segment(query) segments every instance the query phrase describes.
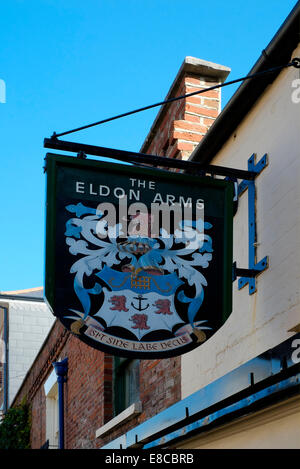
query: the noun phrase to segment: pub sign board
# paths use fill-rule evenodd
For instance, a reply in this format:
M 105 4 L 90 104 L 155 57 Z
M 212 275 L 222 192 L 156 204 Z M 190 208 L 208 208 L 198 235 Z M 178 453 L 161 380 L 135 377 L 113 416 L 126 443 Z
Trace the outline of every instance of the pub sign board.
M 53 313 L 68 330 L 90 346 L 113 355 L 143 359 L 164 358 L 183 354 L 203 344 L 222 326 L 231 313 L 232 299 L 232 253 L 233 185 L 230 181 L 189 175 L 144 167 L 86 159 L 54 154 L 46 154 L 47 182 L 46 249 L 45 297 Z

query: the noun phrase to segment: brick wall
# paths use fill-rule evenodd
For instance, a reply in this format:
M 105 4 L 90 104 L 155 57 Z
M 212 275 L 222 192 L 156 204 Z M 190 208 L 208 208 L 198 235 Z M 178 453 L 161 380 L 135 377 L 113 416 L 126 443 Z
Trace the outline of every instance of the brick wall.
M 191 96 L 185 99 L 175 101 L 162 107 L 156 118 L 152 127 L 141 149 L 141 152 L 151 154 L 187 160 L 192 152 L 202 139 L 220 112 L 220 103 L 221 93 L 220 89 L 216 89 L 197 95 Z M 172 86 L 166 98 L 168 99 L 188 94 L 208 88 L 223 82 L 229 73 L 229 69 L 212 63 L 190 57 L 186 57 Z
M 181 399 L 180 384 L 181 375 L 180 370 L 180 356 L 168 359 L 160 360 L 144 360 L 141 364 L 141 375 L 140 392 L 143 405 L 143 412 L 147 418 L 151 417 L 176 402 Z
M 39 449 L 46 441 L 46 398 L 44 390 L 44 384 L 53 369 L 52 362 L 68 357 L 68 370 L 67 381 L 65 385 L 65 440 L 66 448 L 96 448 L 95 435 L 95 430 L 112 417 L 112 357 L 88 346 L 72 335 L 62 325 L 57 320 L 26 378 L 13 404 L 18 404 L 26 395 L 32 410 L 32 420 L 31 443 L 33 449 Z
M 65 445 L 67 449 L 94 448 L 100 447 L 105 443 L 152 416 L 180 399 L 180 376 L 178 372 L 180 361 L 178 357 L 166 360 L 141 360 L 140 381 L 140 397 L 142 404 L 142 413 L 128 422 L 121 425 L 103 438 L 95 439 L 96 430 L 112 418 L 113 414 L 112 372 L 113 362 L 113 357 L 88 346 L 72 335 L 57 320 L 32 367 L 26 377 L 13 405 L 17 405 L 26 396 L 31 406 L 32 416 L 31 445 L 34 450 L 39 448 L 46 442 L 46 398 L 44 388 L 44 384 L 53 369 L 52 362 L 68 357 L 68 372 L 64 398 L 65 424 Z

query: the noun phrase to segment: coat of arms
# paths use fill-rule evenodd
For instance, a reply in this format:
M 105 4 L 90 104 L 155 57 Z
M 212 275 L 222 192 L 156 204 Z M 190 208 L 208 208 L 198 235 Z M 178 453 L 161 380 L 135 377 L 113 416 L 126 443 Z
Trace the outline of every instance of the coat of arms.
M 104 351 L 108 348 L 117 354 L 131 356 L 150 357 L 181 354 L 183 350 L 190 350 L 197 344 L 206 340 L 206 334 L 211 328 L 208 318 L 198 319 L 207 284 L 205 272 L 213 256 L 212 239 L 206 232 L 213 226 L 200 218 L 196 220 L 183 220 L 171 235 L 163 227 L 155 238 L 149 236 L 147 231 L 141 229 L 124 238 L 124 228 L 121 222 L 113 226 L 108 226 L 103 219 L 103 213 L 94 208 L 78 203 L 64 208 L 71 215 L 66 224 L 65 239 L 69 252 L 75 259 L 69 270 L 74 279 L 73 287 L 82 309 L 74 308 L 71 303 L 65 318 L 69 323 L 70 330 L 76 335 L 95 341 Z

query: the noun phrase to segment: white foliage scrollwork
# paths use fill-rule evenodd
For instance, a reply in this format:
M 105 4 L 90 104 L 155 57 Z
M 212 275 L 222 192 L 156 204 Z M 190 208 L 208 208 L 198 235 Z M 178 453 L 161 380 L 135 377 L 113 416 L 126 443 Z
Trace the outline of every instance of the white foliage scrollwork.
M 84 287 L 84 276 L 90 277 L 92 273 L 101 271 L 105 265 L 109 267 L 116 267 L 126 258 L 135 272 L 154 267 L 169 273 L 175 272 L 180 279 L 185 279 L 189 286 L 194 288 L 195 292 L 193 298 L 188 297 L 181 291 L 177 298 L 184 303 L 189 303 L 188 312 L 189 323 L 193 324 L 194 319 L 203 301 L 204 295 L 203 287 L 207 285 L 206 277 L 198 270 L 207 268 L 212 258 L 212 238 L 203 232 L 212 226 L 200 219 L 195 222 L 189 221 L 183 221 L 172 236 L 163 229 L 160 230 L 160 236 L 156 238 L 133 236 L 126 238 L 126 250 L 123 243 L 118 242 L 118 236 L 124 235 L 122 223 L 110 228 L 102 219 L 103 214 L 91 208 L 85 207 L 81 204 L 66 206 L 68 211 L 77 215 L 67 221 L 65 234 L 70 253 L 75 256 L 82 256 L 71 266 L 70 273 L 75 274 L 74 283 L 74 289 L 84 309 L 84 318 L 88 316 L 90 309 L 90 294 L 99 294 L 102 288 L 97 282 L 91 290 Z M 131 242 L 133 247 L 139 243 L 148 248 L 138 256 L 134 249 L 130 249 Z M 100 238 L 97 233 L 101 234 Z

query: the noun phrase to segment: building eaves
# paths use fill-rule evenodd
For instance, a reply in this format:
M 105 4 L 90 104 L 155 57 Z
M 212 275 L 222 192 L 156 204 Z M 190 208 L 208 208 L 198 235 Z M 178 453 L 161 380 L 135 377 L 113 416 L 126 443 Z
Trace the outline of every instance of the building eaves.
M 208 164 L 222 147 L 265 90 L 276 78 L 280 74 L 280 70 L 274 73 L 265 75 L 259 78 L 247 80 L 242 83 L 213 124 L 201 142 L 195 149 L 190 158 L 192 160 Z M 268 45 L 262 52 L 259 58 L 250 71 L 248 75 L 261 72 L 268 69 L 286 64 L 290 61 L 292 53 L 300 41 L 300 1 L 298 1 L 293 9 L 275 35 Z
M 1 291 L 0 294 L 0 299 L 3 300 L 12 300 L 27 301 L 31 301 L 44 302 L 43 289 L 43 287 L 38 287 L 34 288 L 22 290 L 10 291 Z

